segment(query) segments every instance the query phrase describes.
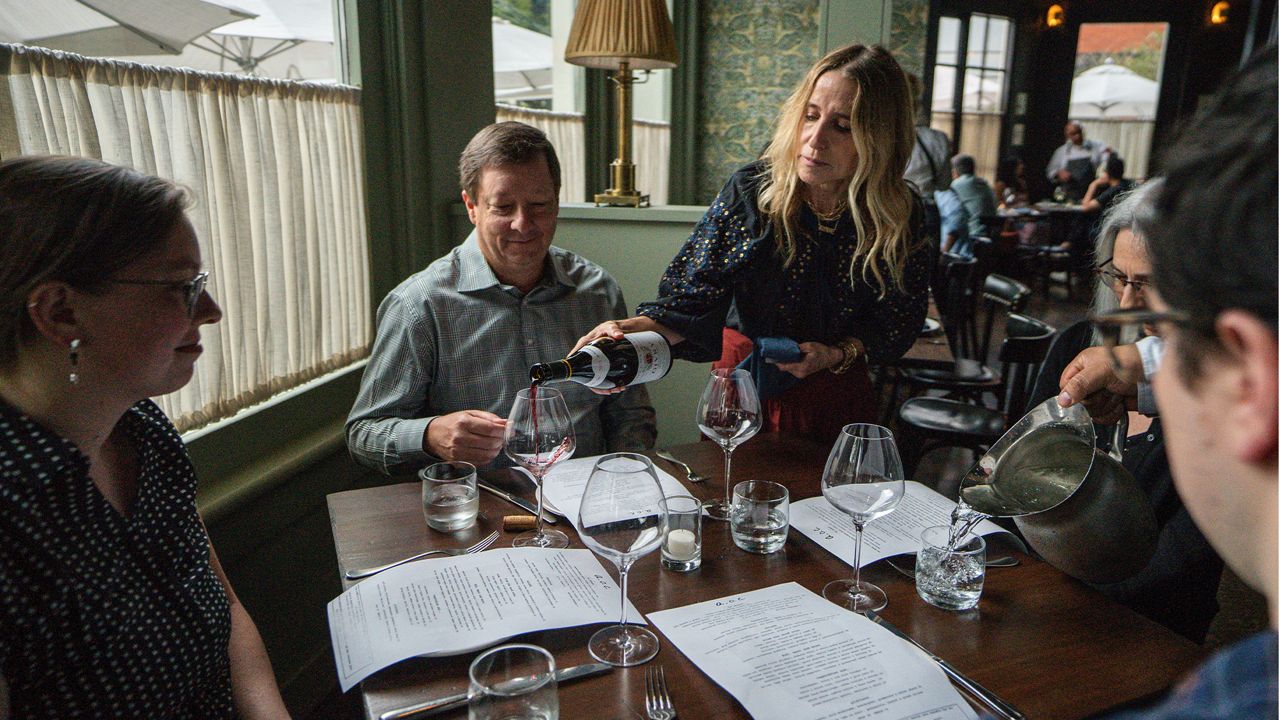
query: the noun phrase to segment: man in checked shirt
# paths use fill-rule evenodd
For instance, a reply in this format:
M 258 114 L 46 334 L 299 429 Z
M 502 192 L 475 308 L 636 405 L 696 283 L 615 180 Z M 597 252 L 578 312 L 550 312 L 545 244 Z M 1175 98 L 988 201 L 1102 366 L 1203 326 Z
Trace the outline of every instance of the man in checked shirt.
M 602 321 L 628 313 L 618 284 L 602 267 L 552 244 L 557 222 L 560 169 L 555 150 L 541 131 L 522 123 L 502 122 L 483 128 L 468 144 L 459 161 L 462 197 L 475 230 L 462 244 L 397 286 L 380 305 L 377 315 L 377 335 L 357 399 L 346 422 L 348 447 L 356 461 L 389 474 L 441 460 L 464 460 L 482 467 L 510 465 L 502 451 L 505 420 L 517 391 L 529 385 L 529 368 L 535 363 L 564 357 L 581 335 Z M 573 419 L 578 456 L 651 449 L 656 436 L 655 415 L 644 387 L 633 387 L 621 394 L 602 396 L 571 382 L 560 386 Z

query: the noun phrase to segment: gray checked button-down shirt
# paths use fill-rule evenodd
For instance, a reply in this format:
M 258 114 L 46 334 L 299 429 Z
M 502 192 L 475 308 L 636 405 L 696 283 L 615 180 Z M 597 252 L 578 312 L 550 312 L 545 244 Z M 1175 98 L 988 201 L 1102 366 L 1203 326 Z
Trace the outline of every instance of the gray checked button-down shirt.
M 436 460 L 422 447 L 426 427 L 434 417 L 468 409 L 484 410 L 506 418 L 518 390 L 529 387 L 529 369 L 534 363 L 563 358 L 579 337 L 606 319 L 627 317 L 627 307 L 616 281 L 601 267 L 561 248 L 550 247 L 547 271 L 539 285 L 523 296 L 516 288 L 500 283 L 483 257 L 474 231 L 463 244 L 403 282 L 384 299 L 377 313 L 377 335 L 357 399 L 347 420 L 347 445 L 356 461 L 387 473 L 410 469 Z M 600 396 L 575 383 L 558 383 L 574 420 L 578 456 L 652 448 L 656 435 L 655 415 L 646 390 L 638 386 L 616 395 Z M 493 465 L 506 466 L 512 463 L 500 452 Z

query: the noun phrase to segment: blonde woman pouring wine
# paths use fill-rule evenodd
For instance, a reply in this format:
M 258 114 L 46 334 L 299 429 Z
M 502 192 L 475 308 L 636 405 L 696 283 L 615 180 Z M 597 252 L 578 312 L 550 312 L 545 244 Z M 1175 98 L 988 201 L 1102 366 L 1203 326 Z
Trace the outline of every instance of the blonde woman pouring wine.
M 813 66 L 782 108 L 773 137 L 760 159 L 734 173 L 662 276 L 657 300 L 640 305 L 637 317 L 603 323 L 579 341 L 579 346 L 602 336 L 620 338 L 623 333 L 654 329 L 669 339 L 676 357 L 723 367 L 742 366 L 752 373 L 761 394 L 764 430 L 787 430 L 830 442 L 847 423 L 872 421 L 877 414 L 867 365 L 894 362 L 913 344 L 926 314 L 930 250 L 920 234 L 921 210 L 903 176 L 913 145 L 913 103 L 904 71 L 884 48 L 853 45 L 832 52 Z

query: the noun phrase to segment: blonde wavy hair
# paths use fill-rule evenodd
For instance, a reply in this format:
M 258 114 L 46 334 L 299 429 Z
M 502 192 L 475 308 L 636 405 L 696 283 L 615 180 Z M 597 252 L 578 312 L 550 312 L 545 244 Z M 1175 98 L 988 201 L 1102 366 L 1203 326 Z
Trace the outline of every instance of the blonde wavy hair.
M 851 45 L 831 52 L 813 66 L 782 107 L 771 141 L 762 154 L 765 161 L 758 206 L 774 226 L 784 263 L 790 265 L 797 253 L 796 219 L 804 203 L 804 189 L 796 170 L 801 131 L 808 102 L 819 77 L 828 72 L 837 72 L 854 82 L 854 90 L 850 116 L 856 161 L 847 192 L 858 243 L 849 270 L 851 285 L 859 275 L 865 280 L 872 276 L 882 295 L 889 288 L 881 268 L 885 267 L 895 288 L 904 290 L 903 273 L 911 241 L 912 194 L 903 177 L 913 146 L 914 106 L 906 75 L 888 51 L 880 46 Z

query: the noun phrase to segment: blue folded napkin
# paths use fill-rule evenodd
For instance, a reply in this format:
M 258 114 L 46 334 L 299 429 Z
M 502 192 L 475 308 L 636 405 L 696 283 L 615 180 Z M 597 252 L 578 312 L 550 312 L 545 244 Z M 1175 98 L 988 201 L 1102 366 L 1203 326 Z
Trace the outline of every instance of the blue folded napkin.
M 751 374 L 760 400 L 768 400 L 780 395 L 798 382 L 799 378 L 778 368 L 764 360 L 772 360 L 780 362 L 796 362 L 804 356 L 795 340 L 783 337 L 765 337 L 753 339 L 753 353 L 738 364 L 737 368 L 746 370 Z

